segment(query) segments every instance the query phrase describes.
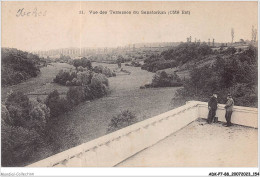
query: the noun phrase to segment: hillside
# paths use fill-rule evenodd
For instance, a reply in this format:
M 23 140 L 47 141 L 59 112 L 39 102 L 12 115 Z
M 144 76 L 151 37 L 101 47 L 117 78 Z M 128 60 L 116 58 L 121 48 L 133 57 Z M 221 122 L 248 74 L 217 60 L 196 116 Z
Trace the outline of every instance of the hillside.
M 204 59 L 204 57 L 214 53 L 213 52 L 212 49 L 207 45 L 203 43 L 204 44 L 194 43 L 181 43 L 180 45 L 164 51 L 160 54 L 156 55 L 153 55 L 148 58 L 147 57 L 144 61 L 144 66 L 143 64 L 142 69 L 152 72 L 155 72 L 159 70 L 170 68 L 178 67 L 183 65 L 192 61 L 198 61 Z
M 177 75 L 182 80 L 183 88 L 176 93 L 173 101 L 178 102 L 188 100 L 194 100 L 207 101 L 213 92 L 219 95 L 218 99 L 220 103 L 225 103 L 227 94 L 232 94 L 236 105 L 245 106 L 257 107 L 257 62 L 257 48 L 253 46 L 238 48 L 232 47 L 222 48 L 213 51 L 211 47 L 205 44 L 193 43 L 183 43 L 177 46 L 162 52 L 161 54 L 155 55 L 145 59 L 142 69 L 152 72 L 156 72 L 152 84 L 159 75 L 162 83 L 169 79 L 171 75 Z M 165 70 L 164 77 L 160 75 Z M 164 85 L 157 85 L 160 87 L 164 87 Z
M 257 48 L 250 46 L 244 50 L 237 50 L 233 48 L 228 49 L 224 51 L 206 56 L 199 61 L 192 61 L 178 67 L 177 74 L 185 72 L 188 72 L 188 77 L 183 81 L 184 85 L 184 88 L 180 89 L 178 93 L 175 94 L 176 101 L 185 100 L 189 100 L 194 99 L 202 101 L 208 101 L 209 97 L 214 93 L 218 93 L 218 99 L 219 103 L 225 103 L 228 92 L 232 95 L 236 105 L 243 106 L 257 107 L 258 100 L 257 85 L 257 76 L 258 72 L 257 67 Z

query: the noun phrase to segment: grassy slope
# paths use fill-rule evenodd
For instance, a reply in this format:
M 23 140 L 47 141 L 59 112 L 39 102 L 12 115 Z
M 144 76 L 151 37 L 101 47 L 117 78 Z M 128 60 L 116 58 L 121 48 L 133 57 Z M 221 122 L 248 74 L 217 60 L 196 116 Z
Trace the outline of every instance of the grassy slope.
M 216 55 L 213 54 L 213 55 L 208 56 L 199 61 L 196 62 L 192 61 L 189 62 L 184 64 L 184 65 L 178 67 L 165 69 L 163 70 L 167 72 L 167 73 L 171 73 L 176 72 L 178 76 L 182 79 L 187 78 L 189 78 L 189 70 L 195 67 L 195 66 L 202 67 L 206 65 L 210 65 L 213 64 L 216 59 Z
M 61 92 L 66 92 L 68 88 L 54 83 L 52 83 L 53 79 L 59 71 L 61 69 L 67 69 L 72 68 L 74 67 L 65 63 L 53 63 L 53 64 L 46 66 L 48 67 L 41 68 L 41 72 L 38 77 L 32 78 L 22 83 L 15 85 L 2 88 L 1 98 L 2 100 L 3 101 L 11 90 L 15 92 L 15 91 L 19 91 L 23 92 L 27 94 L 32 93 L 48 93 L 55 89 L 59 90 Z M 35 96 L 29 96 L 32 97 L 37 97 Z
M 123 64 L 123 68 L 131 72 L 131 74 L 120 73 L 115 77 L 109 78 L 109 81 L 111 90 L 111 94 L 106 97 L 89 102 L 82 103 L 73 110 L 59 117 L 58 121 L 54 121 L 51 127 L 52 131 L 56 132 L 57 136 L 57 140 L 62 148 L 55 152 L 63 151 L 76 145 L 74 140 L 78 140 L 77 144 L 83 143 L 99 137 L 105 135 L 109 123 L 113 116 L 118 114 L 121 110 L 129 109 L 135 113 L 139 121 L 143 120 L 162 113 L 172 109 L 171 100 L 177 88 L 163 88 L 143 89 L 139 89 L 140 86 L 150 82 L 154 73 L 147 72 L 139 67 L 125 67 Z M 69 68 L 72 66 L 62 63 L 64 64 L 54 64 L 45 68 L 42 68 L 41 74 L 39 77 L 31 79 L 23 83 L 10 87 L 4 88 L 2 92 L 2 96 L 6 96 L 5 94 L 12 89 L 15 91 L 20 90 L 26 93 L 48 93 L 57 88 L 60 92 L 64 92 L 69 88 L 64 86 L 60 86 L 51 82 L 60 69 L 65 68 Z M 35 155 L 34 162 L 53 154 L 53 152 L 46 152 L 46 150 Z M 115 70 L 118 65 L 112 64 L 101 64 Z M 100 64 L 93 63 L 94 66 Z M 31 98 L 36 96 L 30 96 Z
M 72 130 L 80 140 L 80 143 L 86 142 L 106 134 L 106 131 L 109 123 L 113 116 L 117 114 L 121 111 L 125 109 L 129 109 L 136 113 L 139 121 L 143 120 L 170 110 L 173 106 L 171 104 L 171 100 L 177 88 L 140 89 L 138 88 L 143 84 L 151 81 L 153 74 L 135 67 L 125 67 L 125 69 L 130 71 L 133 73 L 130 75 L 118 75 L 117 77 L 109 78 L 111 93 L 109 96 L 89 102 L 84 103 L 75 108 L 74 110 L 66 114 L 61 116 L 56 124 L 63 125 L 62 127 L 53 126 L 56 131 Z M 65 148 L 69 146 L 69 143 L 63 146 Z M 109 67 L 114 67 L 117 65 L 111 65 Z M 69 138 L 66 142 L 70 142 Z

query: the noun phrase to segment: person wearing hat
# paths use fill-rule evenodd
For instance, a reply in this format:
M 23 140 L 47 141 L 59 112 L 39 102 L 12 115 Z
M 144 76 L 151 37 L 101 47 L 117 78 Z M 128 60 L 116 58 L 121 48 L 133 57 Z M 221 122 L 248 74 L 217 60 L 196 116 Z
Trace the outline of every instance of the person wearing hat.
M 209 124 L 212 123 L 212 122 L 215 117 L 218 103 L 217 100 L 217 95 L 215 92 L 210 99 L 208 103 L 208 108 L 209 110 L 208 117 L 207 121 Z
M 227 99 L 227 101 L 225 107 L 226 111 L 225 116 L 227 123 L 226 122 L 226 127 L 228 127 L 232 125 L 231 120 L 231 116 L 233 111 L 234 101 L 232 98 L 231 94 L 228 94 Z

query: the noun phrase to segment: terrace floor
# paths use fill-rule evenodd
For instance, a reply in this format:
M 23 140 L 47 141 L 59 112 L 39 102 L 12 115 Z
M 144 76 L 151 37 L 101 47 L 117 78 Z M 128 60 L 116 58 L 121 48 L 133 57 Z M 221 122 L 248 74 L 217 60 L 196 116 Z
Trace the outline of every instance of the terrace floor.
M 232 127 L 224 127 L 222 123 L 206 124 L 205 119 L 199 119 L 191 123 L 182 129 L 154 145 L 134 155 L 117 165 L 117 167 L 258 167 L 258 129 L 251 128 L 237 125 L 233 125 Z

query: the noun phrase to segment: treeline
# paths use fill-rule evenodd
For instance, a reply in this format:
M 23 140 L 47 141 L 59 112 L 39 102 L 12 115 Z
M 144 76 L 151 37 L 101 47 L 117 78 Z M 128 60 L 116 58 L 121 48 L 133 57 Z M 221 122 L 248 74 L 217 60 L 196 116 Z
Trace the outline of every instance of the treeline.
M 202 44 L 196 43 L 181 43 L 181 44 L 168 50 L 162 52 L 161 54 L 153 55 L 148 58 L 144 60 L 144 64 L 142 67 L 142 69 L 152 72 L 155 72 L 159 70 L 180 66 L 190 61 L 198 60 L 202 57 L 206 56 L 213 53 L 212 49 L 207 44 L 203 43 Z
M 153 88 L 162 87 L 179 87 L 183 85 L 182 81 L 179 77 L 175 72 L 173 74 L 169 73 L 167 73 L 164 71 L 157 71 L 156 74 L 154 74 L 151 84 L 147 84 L 143 86 L 140 87 L 141 89 L 155 87 Z
M 39 66 L 40 62 L 40 58 L 36 55 L 27 52 L 23 52 L 23 51 L 11 48 L 3 48 L 1 49 L 2 53 L 1 56 L 2 58 L 1 75 L 2 82 L 2 86 L 5 86 L 17 84 L 28 79 L 32 77 L 36 77 L 40 72 Z
M 218 93 L 218 99 L 220 103 L 225 103 L 227 94 L 230 93 L 234 96 L 235 105 L 244 106 L 248 106 L 257 107 L 258 98 L 257 89 L 257 77 L 258 73 L 257 66 L 257 58 L 258 54 L 257 48 L 251 46 L 245 51 L 230 48 L 222 52 L 216 56 L 216 61 L 212 64 L 201 67 L 197 67 L 191 70 L 190 74 L 190 78 L 184 82 L 184 88 L 179 90 L 177 94 L 175 95 L 177 100 L 186 100 L 195 99 L 203 101 L 207 101 L 210 95 L 214 92 Z

